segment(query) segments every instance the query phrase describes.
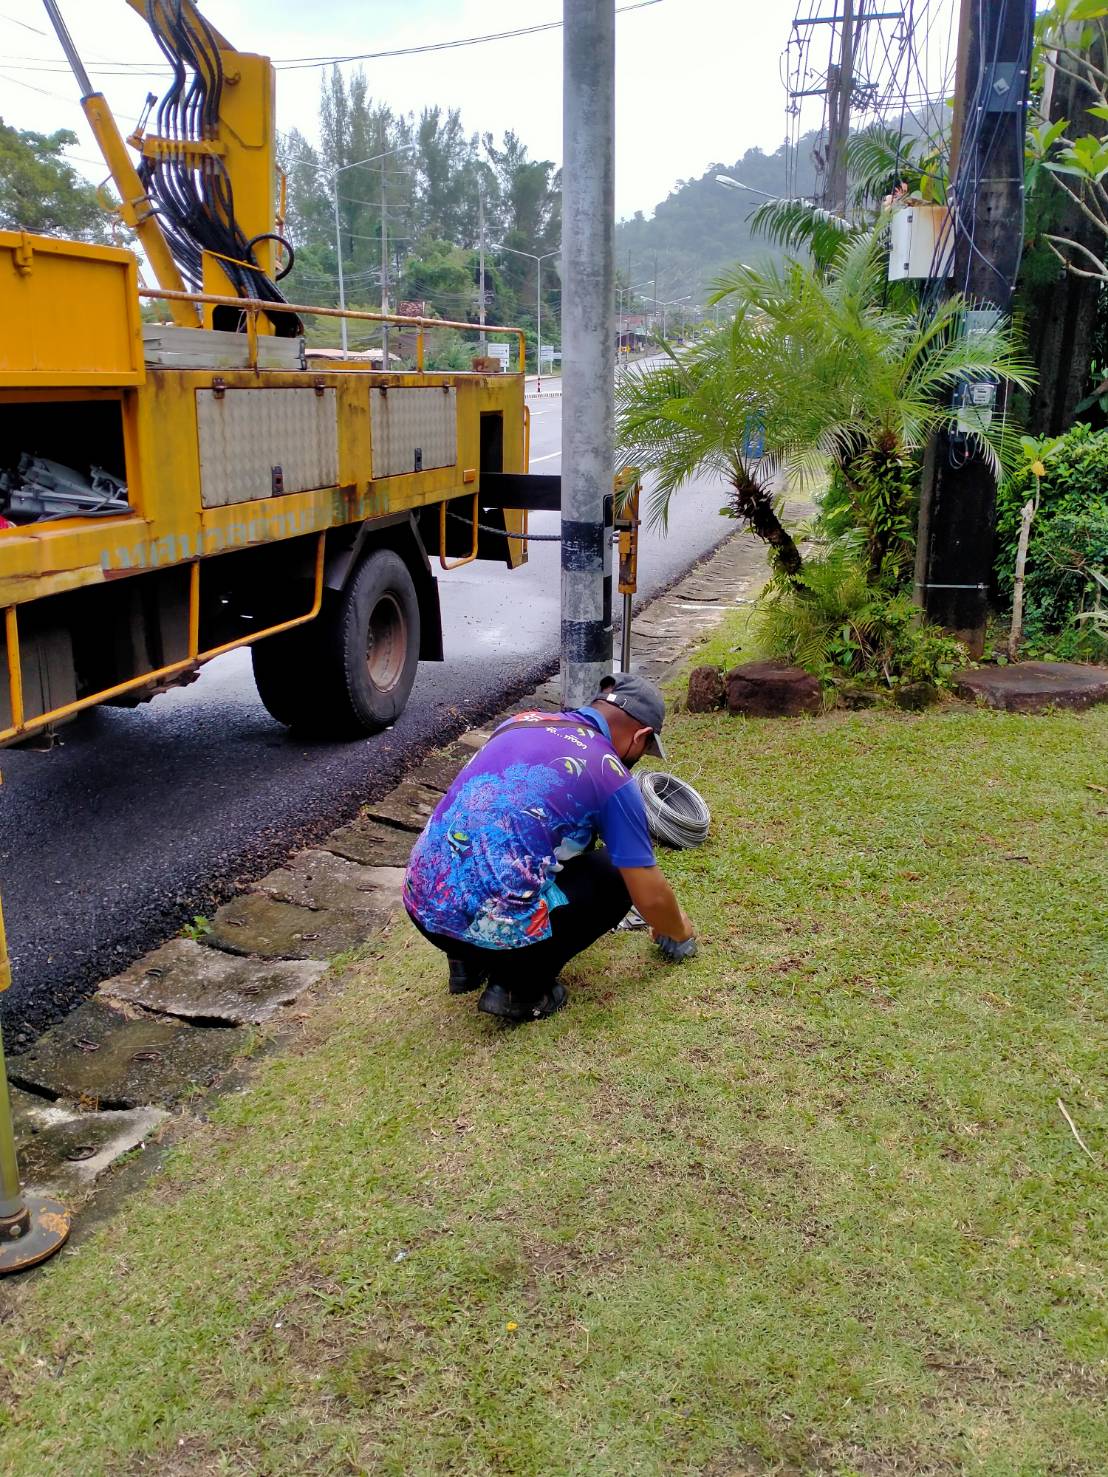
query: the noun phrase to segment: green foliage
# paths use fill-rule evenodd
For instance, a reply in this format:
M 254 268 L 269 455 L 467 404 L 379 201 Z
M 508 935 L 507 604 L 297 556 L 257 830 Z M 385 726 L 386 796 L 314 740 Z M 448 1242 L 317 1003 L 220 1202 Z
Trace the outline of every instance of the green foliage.
M 763 202 L 751 216 L 751 229 L 762 239 L 793 254 L 808 250 L 817 266 L 828 266 L 855 229 L 851 221 L 807 200 L 783 199 Z
M 64 157 L 63 150 L 77 142 L 76 135 L 68 130 L 58 130 L 50 135 L 12 128 L 0 120 L 0 227 L 101 243 L 109 241 L 109 213 L 101 203 L 94 188 L 85 183 Z
M 835 472 L 837 479 L 845 485 L 849 510 L 865 551 L 870 577 L 876 583 L 899 587 L 905 582 L 913 565 L 920 478 L 919 455 L 907 455 L 895 448 L 887 450 L 878 445 L 868 447 Z
M 836 679 L 851 678 L 892 687 L 903 683 L 925 681 L 941 686 L 948 683 L 952 673 L 968 659 L 963 644 L 923 621 L 907 597 L 874 585 L 866 566 L 846 549 L 833 549 L 824 559 L 808 560 L 800 577 L 788 585 L 774 580 L 760 602 L 755 635 L 764 655 L 800 665 L 829 683 Z
M 1108 432 L 1094 433 L 1087 425 L 1078 425 L 1052 445 L 1043 464 L 1044 475 L 1039 480 L 1040 506 L 1031 527 L 1024 591 L 1025 646 L 1029 653 L 1079 657 L 1104 654 L 1095 621 L 1077 622 L 1077 616 L 1096 602 L 1099 588 L 1095 572 L 1108 569 Z M 996 582 L 1003 603 L 1010 604 L 1021 507 L 1036 494 L 1035 477 L 1030 461 L 1004 482 L 998 495 Z
M 844 467 L 867 447 L 902 456 L 916 455 L 936 430 L 956 426 L 950 391 L 968 379 L 992 379 L 1027 387 L 1034 376 L 1014 330 L 1001 326 L 986 333 L 967 335 L 963 330 L 964 301 L 956 294 L 926 313 L 917 306 L 888 299 L 883 225 L 880 220 L 867 232 L 845 240 L 826 274 L 816 273 L 796 262 L 758 272 L 740 264 L 717 283 L 717 297 L 757 313 L 768 326 L 760 333 L 789 366 L 782 386 L 789 399 L 800 402 L 790 414 L 797 426 L 808 425 L 809 446 Z M 1010 463 L 1016 452 L 1007 423 L 996 421 L 972 441 L 995 469 Z
M 280 159 L 288 179 L 288 230 L 299 258 L 286 286 L 304 300 L 332 305 L 338 301 L 334 190 L 337 181 L 339 231 L 346 301 L 351 307 L 374 308 L 380 303 L 382 226 L 387 234 L 390 301 L 428 300 L 437 316 L 476 323 L 479 314 L 476 252 L 481 199 L 485 213 L 487 314 L 489 321 L 529 324 L 536 314 L 535 264 L 523 257 L 498 256 L 491 243 L 502 242 L 528 252 L 545 253 L 560 240 L 560 177 L 552 161 L 533 160 L 518 136 L 509 131 L 498 145 L 491 136 L 466 133 L 459 111 L 427 107 L 419 116 L 398 114 L 369 95 L 366 79 L 360 70 L 348 78 L 336 69 L 323 79 L 320 107 L 320 148 L 295 129 L 280 140 Z M 560 286 L 551 261 L 543 269 L 544 340 L 555 341 Z
M 718 281 L 717 296 L 734 306 L 734 321 L 651 369 L 621 376 L 616 385 L 617 443 L 625 463 L 653 473 L 650 520 L 665 525 L 673 493 L 699 472 L 716 472 L 734 489 L 735 511 L 770 545 L 786 576 L 795 573 L 800 558 L 774 512 L 769 494 L 778 473 L 793 484 L 813 480 L 830 463 L 838 469 L 836 517 L 859 534 L 873 581 L 899 583 L 912 562 L 918 459 L 927 440 L 940 428 L 954 429 L 951 390 L 968 379 L 988 378 L 1029 386 L 1032 376 L 1013 332 L 1004 327 L 977 336 L 963 333 L 964 301 L 955 296 L 929 313 L 886 299 L 883 229 L 879 222 L 871 231 L 844 239 L 826 273 L 795 262 L 761 271 L 739 263 Z M 1019 453 L 1007 423 L 998 421 L 972 439 L 996 468 L 1010 463 Z M 765 457 L 750 455 L 751 428 L 758 425 L 764 437 Z

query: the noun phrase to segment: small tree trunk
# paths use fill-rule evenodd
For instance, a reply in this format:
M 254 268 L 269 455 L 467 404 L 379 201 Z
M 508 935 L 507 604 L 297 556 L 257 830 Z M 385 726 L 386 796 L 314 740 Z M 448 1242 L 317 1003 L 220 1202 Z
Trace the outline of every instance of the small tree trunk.
M 1024 584 L 1031 525 L 1038 507 L 1038 494 L 1027 501 L 1021 510 L 1021 519 L 1014 570 L 1013 601 L 1012 618 L 1008 644 L 1008 656 L 1011 661 L 1018 660 L 1022 634 Z
M 736 474 L 731 481 L 735 491 L 733 505 L 736 516 L 746 521 L 751 531 L 769 547 L 773 561 L 779 571 L 791 581 L 801 574 L 803 561 L 797 545 L 778 517 L 770 490 L 757 481 L 751 474 Z

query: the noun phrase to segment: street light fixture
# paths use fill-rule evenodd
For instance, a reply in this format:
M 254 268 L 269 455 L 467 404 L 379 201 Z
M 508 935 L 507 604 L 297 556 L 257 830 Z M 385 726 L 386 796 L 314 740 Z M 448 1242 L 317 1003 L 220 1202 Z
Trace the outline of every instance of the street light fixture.
M 508 246 L 503 243 L 493 243 L 495 248 L 533 260 L 537 265 L 536 331 L 537 341 L 537 391 L 541 393 L 541 265 L 544 260 L 561 255 L 561 248 L 539 255 L 523 251 Z M 521 372 L 525 372 L 525 365 L 521 365 Z
M 346 304 L 342 257 L 338 186 L 338 176 L 347 170 L 374 163 L 401 153 L 414 151 L 415 145 L 403 145 L 394 149 L 337 167 L 331 174 L 340 308 L 345 313 Z M 348 357 L 347 319 L 344 315 L 340 320 L 341 330 L 341 354 L 344 359 Z M 387 278 L 383 276 L 382 289 L 384 297 L 387 301 Z M 385 238 L 382 231 L 382 243 Z M 382 368 L 386 367 L 383 359 Z M 383 255 L 387 248 L 383 247 Z M 383 270 L 387 273 L 387 265 Z
M 758 190 L 722 173 L 718 173 L 714 177 L 716 182 L 730 189 L 739 190 L 758 195 L 768 200 L 776 200 L 782 198 L 777 196 Z

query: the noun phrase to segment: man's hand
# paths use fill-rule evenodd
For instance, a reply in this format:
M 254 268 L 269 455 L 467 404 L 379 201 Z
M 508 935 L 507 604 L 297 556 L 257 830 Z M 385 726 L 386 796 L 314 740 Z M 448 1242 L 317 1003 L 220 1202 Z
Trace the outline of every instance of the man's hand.
M 657 866 L 645 868 L 620 868 L 621 873 L 633 903 L 652 930 L 652 938 L 668 937 L 679 943 L 687 941 L 695 936 L 695 930 L 690 920 L 680 907 L 667 881 Z
M 657 941 L 659 949 L 668 962 L 681 962 L 695 956 L 697 949 L 696 939 L 692 937 L 682 942 L 678 942 L 666 936 L 660 936 Z
M 678 908 L 679 915 L 683 926 L 681 931 L 677 935 L 667 933 L 654 927 L 651 931 L 652 940 L 657 943 L 664 937 L 668 937 L 679 943 L 695 938 L 696 934 L 694 926 L 686 913 L 682 909 Z

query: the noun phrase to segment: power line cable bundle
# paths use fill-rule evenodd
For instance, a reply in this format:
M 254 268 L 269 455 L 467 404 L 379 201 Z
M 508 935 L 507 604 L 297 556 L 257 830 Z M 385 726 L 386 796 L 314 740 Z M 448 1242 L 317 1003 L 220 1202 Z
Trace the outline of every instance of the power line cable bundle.
M 138 172 L 155 205 L 174 257 L 193 291 L 202 288 L 204 250 L 217 256 L 238 295 L 275 303 L 287 301 L 277 285 L 256 262 L 252 249 L 263 239 L 276 239 L 267 233 L 249 240 L 235 219 L 232 185 L 222 160 L 212 155 L 195 162 L 188 158 L 184 145 L 214 139 L 218 132 L 224 74 L 219 48 L 210 29 L 200 16 L 195 27 L 186 17 L 180 0 L 146 0 L 146 19 L 173 71 L 173 80 L 157 108 L 158 130 L 163 138 L 182 144 L 180 151 L 170 149 L 163 158 L 143 160 Z M 303 328 L 294 314 L 276 313 L 270 315 L 277 335 L 298 336 Z
M 711 818 L 709 807 L 697 791 L 689 784 L 668 773 L 653 771 L 635 775 L 645 807 L 649 829 L 656 839 L 676 849 L 692 849 L 702 844 L 708 836 Z

